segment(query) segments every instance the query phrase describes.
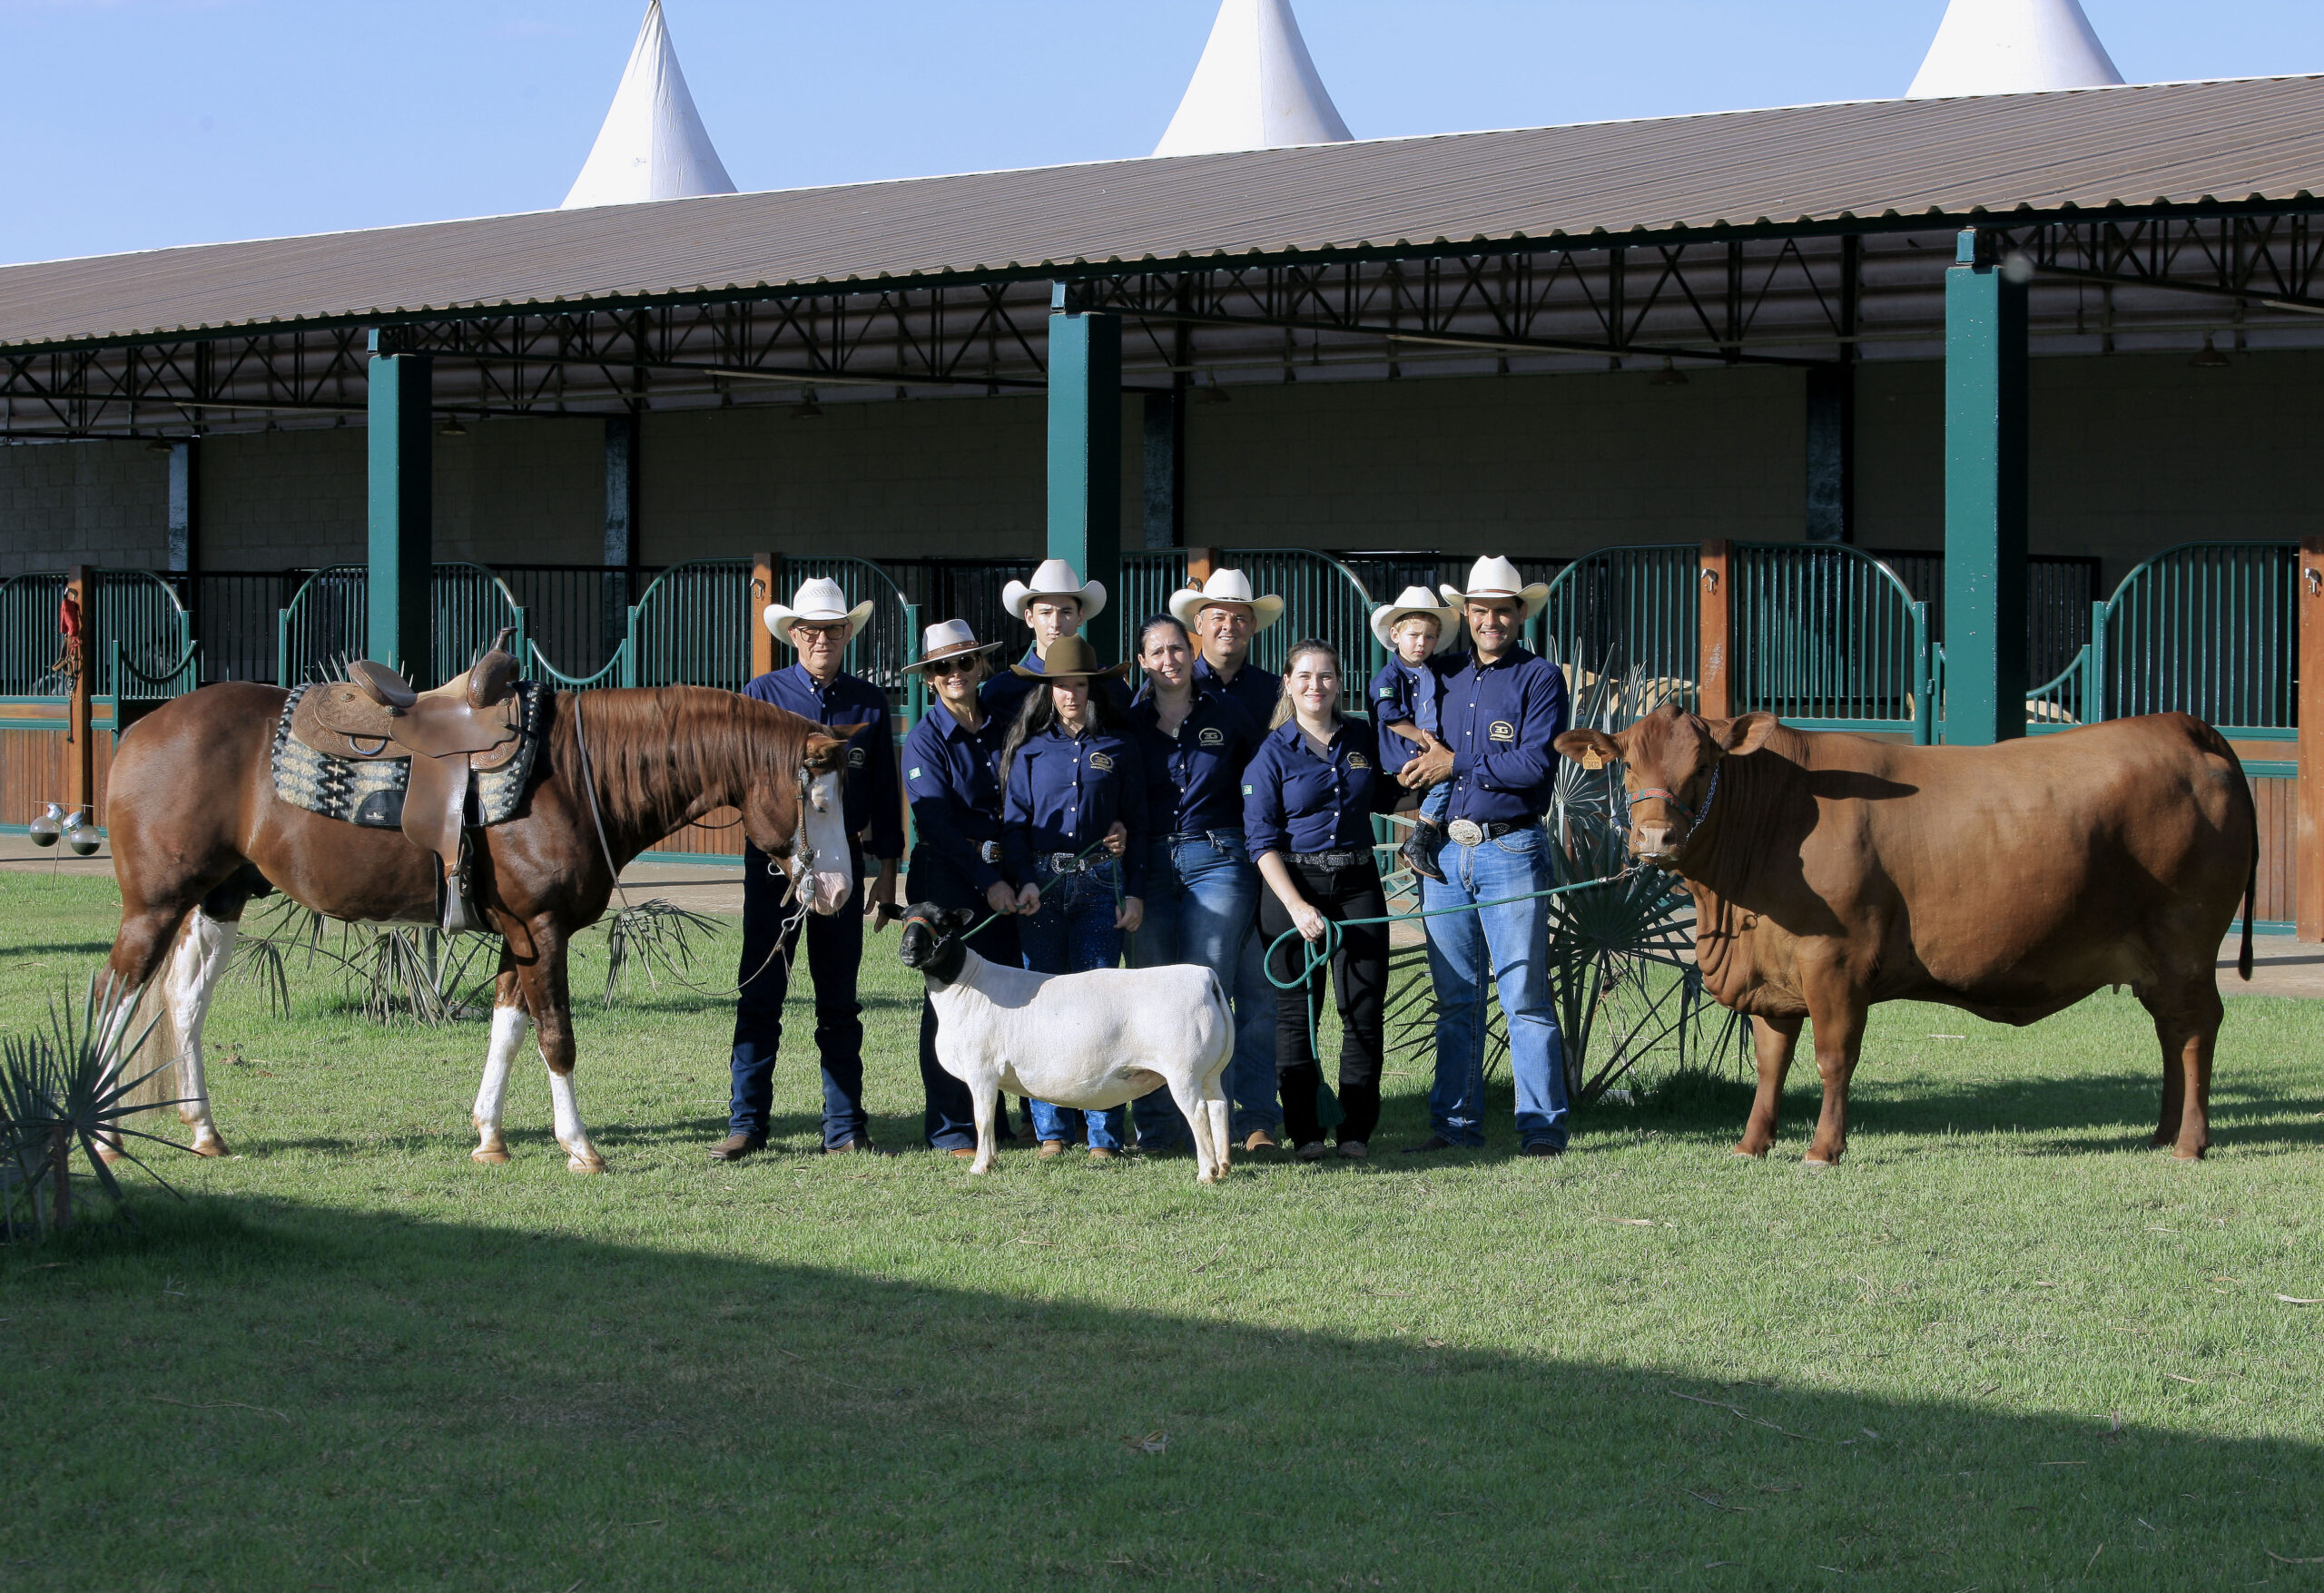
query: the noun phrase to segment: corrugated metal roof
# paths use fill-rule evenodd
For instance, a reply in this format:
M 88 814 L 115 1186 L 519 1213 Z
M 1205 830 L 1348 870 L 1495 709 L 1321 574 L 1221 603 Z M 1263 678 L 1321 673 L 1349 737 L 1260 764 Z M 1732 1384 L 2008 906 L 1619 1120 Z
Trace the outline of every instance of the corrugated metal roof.
M 1192 262 L 1615 236 L 2131 207 L 2305 202 L 2324 187 L 2324 75 L 1931 101 L 1886 101 L 1058 167 L 511 216 L 26 265 L 0 270 L 0 348 L 111 341 L 236 328 L 703 294 L 1064 271 L 1078 267 Z

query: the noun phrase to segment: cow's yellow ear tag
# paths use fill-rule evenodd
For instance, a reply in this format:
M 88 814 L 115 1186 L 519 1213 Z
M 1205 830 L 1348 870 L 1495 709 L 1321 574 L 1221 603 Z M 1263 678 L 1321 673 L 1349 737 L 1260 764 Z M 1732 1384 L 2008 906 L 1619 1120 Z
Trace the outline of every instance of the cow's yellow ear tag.
M 1586 750 L 1582 763 L 1584 769 L 1591 772 L 1601 770 L 1607 762 L 1594 745 Z

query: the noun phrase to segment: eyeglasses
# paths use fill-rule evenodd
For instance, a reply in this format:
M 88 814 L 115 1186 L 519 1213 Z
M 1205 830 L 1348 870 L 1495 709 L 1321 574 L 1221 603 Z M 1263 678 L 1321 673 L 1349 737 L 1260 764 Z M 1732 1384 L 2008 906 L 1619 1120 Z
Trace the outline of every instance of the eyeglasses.
M 970 673 L 980 667 L 980 659 L 973 655 L 966 657 L 942 660 L 931 663 L 925 666 L 927 673 L 932 676 L 948 676 Z

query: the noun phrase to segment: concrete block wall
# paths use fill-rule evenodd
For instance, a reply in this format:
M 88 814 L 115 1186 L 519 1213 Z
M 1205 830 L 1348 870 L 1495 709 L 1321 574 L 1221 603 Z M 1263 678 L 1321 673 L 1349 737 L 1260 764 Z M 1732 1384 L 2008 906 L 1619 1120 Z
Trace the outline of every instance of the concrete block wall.
M 169 457 L 137 442 L 100 443 L 32 443 L 0 447 L 0 578 L 34 570 L 52 570 L 80 563 L 116 567 L 158 567 L 167 562 Z
M 1705 369 L 1682 386 L 1653 386 L 1650 373 L 1230 386 L 1230 402 L 1189 407 L 1187 526 L 1195 543 L 1573 555 L 1612 543 L 1796 538 L 1805 517 L 1803 380 L 1793 369 Z M 1031 559 L 1044 544 L 1045 407 L 1039 396 L 825 403 L 820 420 L 781 408 L 648 414 L 644 428 L 640 556 L 646 563 L 777 549 L 891 556 Z M 2324 353 L 2236 354 L 2227 369 L 2192 369 L 2183 355 L 2042 359 L 2034 369 L 2033 543 L 2036 551 L 2102 555 L 2108 588 L 2137 560 L 2177 541 L 2313 535 L 2322 517 L 2311 483 L 2324 426 Z M 494 421 L 436 441 L 438 556 L 498 563 L 597 563 L 603 554 L 602 425 L 578 420 Z M 202 443 L 203 565 L 212 569 L 271 569 L 360 560 L 365 544 L 365 430 L 353 427 L 213 437 Z M 167 457 L 135 443 L 74 443 L 0 447 L 0 575 L 81 561 L 158 566 L 166 561 Z M 1858 391 L 1857 525 L 1865 546 L 1935 550 L 1942 546 L 1942 367 L 1874 363 L 1862 369 Z M 1138 404 L 1123 406 L 1125 546 L 1141 546 Z

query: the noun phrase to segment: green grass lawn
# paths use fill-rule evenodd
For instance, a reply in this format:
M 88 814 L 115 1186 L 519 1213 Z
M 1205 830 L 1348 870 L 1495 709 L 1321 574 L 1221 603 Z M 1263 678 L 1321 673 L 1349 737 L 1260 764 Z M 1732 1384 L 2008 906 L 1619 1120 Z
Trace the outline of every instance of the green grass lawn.
M 1739 1087 L 1586 1115 L 1564 1160 L 1515 1160 L 1505 1087 L 1486 1153 L 1311 1166 L 1243 1162 L 1223 1189 L 1196 1189 L 1191 1161 L 1042 1164 L 1017 1150 L 983 1181 L 948 1157 L 820 1158 L 811 1048 L 786 1047 L 770 1154 L 714 1168 L 701 1150 L 723 1131 L 728 1008 L 679 991 L 582 1016 L 581 1101 L 610 1175 L 566 1174 L 537 1064 L 511 1089 L 509 1166 L 467 1160 L 484 1028 L 373 1029 L 318 971 L 284 1022 L 231 986 L 212 1022 L 212 1087 L 231 1160 L 162 1164 L 189 1202 L 141 1191 L 133 1232 L 106 1222 L 58 1244 L 0 1247 L 0 1588 L 579 1589 L 940 1586 L 1965 1588 L 2324 1586 L 2324 1309 L 2277 1300 L 2324 1296 L 2324 1005 L 2251 998 L 2230 1004 L 2208 1163 L 2149 1151 L 2160 1064 L 2136 1003 L 2108 995 L 2024 1032 L 1916 1005 L 1876 1012 L 1844 1167 L 1801 1171 L 1813 1067 L 1798 1072 L 1775 1158 L 1738 1162 Z M 22 1032 L 103 956 L 115 910 L 108 881 L 0 873 L 0 1030 Z M 874 1136 L 917 1146 L 916 1003 L 886 936 L 866 955 Z M 1424 1134 L 1424 1077 L 1394 1062 L 1383 1148 Z

